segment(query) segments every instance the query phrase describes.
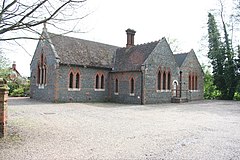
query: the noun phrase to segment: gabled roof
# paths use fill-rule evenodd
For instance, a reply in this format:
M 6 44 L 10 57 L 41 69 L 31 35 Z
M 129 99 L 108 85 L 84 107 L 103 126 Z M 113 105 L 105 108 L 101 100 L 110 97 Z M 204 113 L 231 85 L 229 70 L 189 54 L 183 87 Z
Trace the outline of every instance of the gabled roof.
M 186 58 L 188 54 L 189 53 L 182 53 L 178 54 L 174 54 L 174 56 L 175 60 L 179 67 L 181 67 L 181 66 Z
M 19 74 L 18 70 L 11 67 L 9 69 L 10 72 L 11 70 L 12 74 L 15 72 L 17 77 L 22 77 L 20 73 Z
M 157 41 L 149 43 L 133 46 L 129 48 L 119 48 L 116 52 L 115 62 L 114 71 L 133 71 L 140 70 L 141 68 L 141 66 L 152 52 L 159 42 L 160 41 Z
M 66 36 L 54 34 L 48 32 L 49 37 L 53 46 L 56 51 L 56 52 L 60 59 L 60 63 L 65 64 L 79 65 L 88 66 L 98 67 L 111 68 L 113 65 L 113 57 L 118 47 L 100 43 L 91 41 L 84 40 Z

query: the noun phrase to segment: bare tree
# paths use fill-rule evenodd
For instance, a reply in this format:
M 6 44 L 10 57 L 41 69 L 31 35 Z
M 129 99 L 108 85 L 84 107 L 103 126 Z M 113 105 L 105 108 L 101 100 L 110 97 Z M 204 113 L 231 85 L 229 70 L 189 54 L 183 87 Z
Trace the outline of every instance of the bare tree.
M 77 14 L 77 10 L 84 6 L 87 0 L 0 0 L 0 41 L 12 40 L 21 39 L 38 39 L 24 33 L 24 36 L 17 34 L 9 34 L 7 33 L 25 32 L 38 33 L 36 29 L 37 26 L 48 23 L 48 24 L 53 26 L 58 29 L 62 30 L 64 32 L 68 32 L 73 31 L 76 26 L 72 26 L 71 30 L 62 28 L 56 25 L 63 22 L 76 21 L 76 25 L 82 19 L 87 16 L 87 14 L 83 15 L 84 14 Z
M 0 73 L 1 71 L 1 70 L 6 68 L 9 67 L 10 61 L 7 57 L 6 59 L 6 57 L 2 51 L 0 49 Z
M 235 19 L 239 22 L 240 20 L 240 0 L 234 0 L 234 11 L 235 11 L 233 15 Z
M 177 39 L 168 37 L 166 38 L 170 46 L 172 51 L 175 52 L 181 52 L 182 50 L 179 46 L 179 41 Z

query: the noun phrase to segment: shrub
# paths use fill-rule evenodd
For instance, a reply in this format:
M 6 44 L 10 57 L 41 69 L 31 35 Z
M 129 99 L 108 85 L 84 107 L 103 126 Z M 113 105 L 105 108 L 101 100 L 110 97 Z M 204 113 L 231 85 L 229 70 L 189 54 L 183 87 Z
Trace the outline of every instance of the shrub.
M 221 92 L 218 90 L 217 89 L 216 85 L 214 85 L 213 81 L 213 77 L 208 70 L 205 71 L 204 82 L 204 98 L 207 99 L 217 99 L 221 96 Z
M 10 96 L 23 97 L 29 96 L 30 90 L 30 84 L 29 82 L 25 84 L 20 84 L 13 82 L 9 82 L 8 85 L 9 89 L 10 87 L 9 92 L 9 94 Z
M 24 96 L 24 89 L 21 85 L 19 88 L 16 89 L 15 88 L 11 94 L 10 92 L 10 96 L 20 97 Z
M 9 88 L 9 95 L 11 95 L 11 94 L 15 89 L 19 88 L 19 85 L 16 83 L 12 82 L 8 82 L 8 84 L 7 84 Z
M 235 100 L 240 101 L 240 93 L 239 92 L 235 92 L 234 99 Z

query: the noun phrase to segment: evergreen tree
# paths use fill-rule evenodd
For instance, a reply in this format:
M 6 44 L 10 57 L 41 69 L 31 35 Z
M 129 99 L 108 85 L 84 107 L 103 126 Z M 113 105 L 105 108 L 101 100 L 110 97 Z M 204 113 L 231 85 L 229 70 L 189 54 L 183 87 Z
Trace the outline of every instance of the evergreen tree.
M 239 80 L 237 72 L 237 64 L 234 58 L 235 58 L 232 46 L 229 39 L 227 29 L 222 14 L 221 17 L 223 26 L 224 40 L 222 43 L 221 38 L 215 18 L 210 12 L 208 15 L 208 39 L 209 47 L 208 58 L 210 59 L 213 69 L 213 75 L 214 83 L 217 87 L 217 88 L 221 93 L 221 99 L 225 99 L 232 100 L 234 96 L 236 89 Z
M 237 91 L 240 95 L 240 45 L 238 45 L 237 48 L 237 58 L 235 60 L 236 68 L 237 80 L 238 82 Z
M 223 27 L 224 39 L 223 48 L 224 46 L 224 54 L 226 55 L 225 66 L 224 64 L 225 69 L 225 73 L 226 89 L 225 91 L 226 93 L 223 98 L 232 100 L 234 96 L 236 89 L 238 80 L 237 79 L 236 69 L 236 65 L 234 62 L 234 50 L 233 50 L 231 41 L 229 38 L 228 32 L 227 29 L 226 24 L 223 17 L 223 4 L 221 3 L 222 8 L 220 13 Z
M 223 45 L 222 45 L 219 31 L 214 17 L 210 12 L 208 15 L 208 38 L 209 48 L 208 57 L 211 61 L 211 62 L 213 69 L 213 75 L 214 83 L 221 92 L 223 95 L 224 93 L 224 89 L 226 88 L 224 76 L 224 64 L 225 56 L 223 53 Z

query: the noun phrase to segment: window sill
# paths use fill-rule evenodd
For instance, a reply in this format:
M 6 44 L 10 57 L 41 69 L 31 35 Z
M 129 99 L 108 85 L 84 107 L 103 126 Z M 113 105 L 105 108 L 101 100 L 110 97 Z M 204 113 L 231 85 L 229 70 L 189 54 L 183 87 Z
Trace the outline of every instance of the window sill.
M 199 92 L 199 90 L 189 90 L 189 92 Z
M 80 91 L 82 89 L 78 88 L 68 88 L 68 91 Z
M 105 89 L 94 89 L 94 91 L 105 91 Z
M 128 94 L 131 96 L 132 96 L 136 95 L 133 93 Z
M 156 90 L 157 93 L 166 92 L 171 92 L 171 90 Z
M 114 95 L 119 95 L 119 93 L 114 93 Z
M 47 84 L 43 85 L 45 84 L 37 84 L 39 90 L 40 89 L 44 89 L 44 86 L 47 86 Z

